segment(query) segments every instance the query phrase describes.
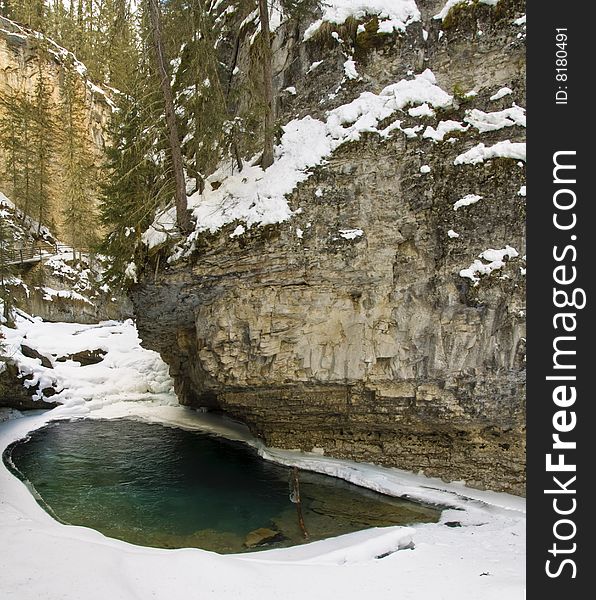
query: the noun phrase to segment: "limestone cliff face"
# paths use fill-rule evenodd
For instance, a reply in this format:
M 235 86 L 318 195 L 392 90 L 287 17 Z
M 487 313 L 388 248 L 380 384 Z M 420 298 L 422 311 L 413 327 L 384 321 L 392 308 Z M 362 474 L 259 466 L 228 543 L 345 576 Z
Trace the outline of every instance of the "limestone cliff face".
M 524 141 L 524 128 L 515 126 L 480 132 L 472 128 L 441 144 L 399 133 L 384 141 L 375 133 L 343 146 L 292 195 L 291 206 L 302 210 L 286 223 L 248 230 L 241 238 L 230 238 L 233 226 L 205 238 L 193 258 L 159 269 L 151 267 L 132 293 L 141 338 L 168 362 L 182 404 L 220 409 L 245 422 L 271 446 L 321 451 L 331 455 L 395 466 L 477 486 L 523 494 L 525 478 L 524 419 L 525 202 L 524 163 L 510 158 L 494 158 L 478 164 L 453 164 L 456 157 L 482 141 L 487 147 L 504 140 Z M 424 18 L 404 33 L 365 49 L 357 65 L 362 78 L 328 102 L 342 104 L 364 89 L 376 91 L 414 71 L 431 68 L 440 86 L 459 98 L 452 107 L 423 122 L 436 127 L 439 120 L 463 121 L 467 110 L 498 111 L 512 105 L 525 106 L 525 54 L 523 30 L 512 21 L 523 13 L 524 3 L 501 1 L 496 8 L 474 4 L 444 22 L 432 18 L 444 3 L 418 2 Z M 298 32 L 280 30 L 278 42 L 289 70 L 279 76 L 278 87 L 292 85 L 303 91 L 280 107 L 289 114 L 321 112 L 320 100 L 341 77 L 342 53 L 317 43 L 301 44 Z M 473 281 L 460 275 L 483 251 L 508 247 L 516 249 L 500 268 Z M 482 195 L 481 200 L 454 211 L 454 202 L 471 194 Z M 310 64 L 326 57 L 315 79 L 306 74 Z M 404 111 L 401 127 L 421 123 Z M 347 239 L 340 232 L 349 229 L 362 229 L 362 235 Z M 514 91 L 500 99 L 491 99 L 504 85 Z
M 64 68 L 78 70 L 78 94 L 84 97 L 88 113 L 86 125 L 90 149 L 97 157 L 97 165 L 101 164 L 106 143 L 106 134 L 112 111 L 109 99 L 105 92 L 93 84 L 84 73 L 84 67 L 67 51 L 57 46 L 50 40 L 46 40 L 41 44 L 37 33 L 24 28 L 8 19 L 0 16 L 0 98 L 9 99 L 12 93 L 19 91 L 33 98 L 41 69 L 50 95 L 50 105 L 53 116 L 60 122 L 60 114 L 59 109 L 64 78 Z M 52 162 L 52 191 L 57 200 L 50 207 L 48 219 L 59 238 L 63 236 L 63 206 L 60 201 L 59 186 L 60 173 L 63 169 L 59 153 L 55 153 Z M 0 191 L 10 197 L 14 197 L 10 177 L 0 176 Z M 0 145 L 0 166 L 4 170 L 4 159 L 3 150 Z M 0 101 L 0 118 L 7 110 Z M 58 142 L 59 130 L 56 134 L 55 146 Z M 89 198 L 92 203 L 96 203 L 96 198 Z

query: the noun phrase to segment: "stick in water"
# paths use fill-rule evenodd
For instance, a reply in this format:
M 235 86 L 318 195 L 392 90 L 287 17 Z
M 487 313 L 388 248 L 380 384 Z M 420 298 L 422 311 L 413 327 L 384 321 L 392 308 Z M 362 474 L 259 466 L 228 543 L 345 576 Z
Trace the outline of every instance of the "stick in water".
M 305 539 L 309 539 L 309 535 L 306 529 L 302 512 L 298 471 L 297 467 L 293 467 L 293 491 L 292 498 L 295 503 L 297 508 L 298 520 L 300 528 Z

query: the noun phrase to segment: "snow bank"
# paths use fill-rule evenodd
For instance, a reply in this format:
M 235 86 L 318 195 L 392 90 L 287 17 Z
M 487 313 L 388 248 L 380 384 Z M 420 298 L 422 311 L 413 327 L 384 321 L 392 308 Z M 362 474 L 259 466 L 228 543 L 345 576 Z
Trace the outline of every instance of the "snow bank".
M 44 322 L 38 319 L 30 320 L 17 315 L 17 329 L 1 327 L 5 336 L 6 352 L 18 365 L 21 373 L 31 377 L 27 383 L 29 387 L 37 386 L 41 389 L 52 387 L 59 392 L 52 396 L 52 400 L 60 402 L 70 407 L 84 405 L 86 400 L 95 400 L 101 404 L 129 397 L 135 399 L 144 394 L 150 394 L 172 403 L 176 400 L 172 397 L 173 383 L 168 373 L 168 369 L 157 353 L 142 348 L 133 322 L 105 322 L 98 325 L 87 325 Z M 82 367 L 72 360 L 60 361 L 56 360 L 88 349 L 101 349 L 107 354 L 100 363 Z M 50 359 L 53 364 L 52 368 L 41 366 L 40 360 L 24 356 L 20 349 L 22 342 Z
M 404 32 L 407 26 L 416 21 L 420 21 L 420 13 L 414 0 L 323 0 L 322 6 L 323 16 L 306 29 L 303 39 L 305 41 L 311 38 L 325 22 L 341 25 L 350 17 L 360 20 L 369 15 L 376 15 L 379 19 L 379 33 L 391 33 L 395 31 Z

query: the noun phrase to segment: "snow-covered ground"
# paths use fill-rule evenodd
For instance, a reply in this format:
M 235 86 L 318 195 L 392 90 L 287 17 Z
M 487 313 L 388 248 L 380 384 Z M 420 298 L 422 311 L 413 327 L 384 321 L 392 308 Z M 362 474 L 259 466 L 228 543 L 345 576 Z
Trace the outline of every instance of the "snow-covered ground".
M 54 324 L 20 318 L 16 329 L 3 328 L 9 351 L 35 379 L 46 378 L 64 389 L 54 397 L 65 404 L 51 411 L 22 415 L 15 411 L 3 411 L 9 419 L 0 423 L 0 450 L 52 419 L 77 417 L 98 418 L 126 417 L 216 433 L 252 444 L 265 458 L 338 476 L 378 491 L 448 505 L 439 523 L 372 529 L 297 547 L 240 555 L 221 555 L 196 549 L 165 550 L 140 547 L 106 537 L 95 530 L 59 524 L 38 505 L 26 486 L 0 465 L 0 589 L 5 599 L 144 600 L 151 598 L 170 600 L 202 598 L 256 600 L 317 600 L 325 598 L 390 600 L 414 598 L 425 600 L 521 600 L 524 595 L 525 567 L 525 500 L 510 495 L 479 491 L 398 470 L 339 460 L 311 454 L 268 449 L 237 424 L 178 406 L 166 368 L 158 355 L 141 347 L 133 322 L 92 325 Z M 106 353 L 101 363 L 83 366 L 71 360 L 56 362 L 56 358 L 86 349 L 101 349 Z M 42 367 L 39 359 L 24 358 L 17 349 L 26 335 L 26 343 L 48 358 L 54 368 Z

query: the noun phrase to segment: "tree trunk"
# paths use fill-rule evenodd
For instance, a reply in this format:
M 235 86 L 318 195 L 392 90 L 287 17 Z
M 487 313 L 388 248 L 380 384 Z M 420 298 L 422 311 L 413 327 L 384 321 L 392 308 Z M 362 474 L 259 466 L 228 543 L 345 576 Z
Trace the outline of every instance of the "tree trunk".
M 261 159 L 261 167 L 264 169 L 268 168 L 273 162 L 274 122 L 275 118 L 274 111 L 273 93 L 272 70 L 272 59 L 269 20 L 268 4 L 267 0 L 259 0 L 259 4 L 261 31 L 263 58 L 263 71 L 265 103 L 264 134 L 264 140 L 263 153 Z
M 176 119 L 173 99 L 162 40 L 159 0 L 148 0 L 153 37 L 153 46 L 164 102 L 166 123 L 171 154 L 172 164 L 175 180 L 175 197 L 177 225 L 181 232 L 187 234 L 192 231 L 191 219 L 187 209 L 187 198 L 180 141 Z

